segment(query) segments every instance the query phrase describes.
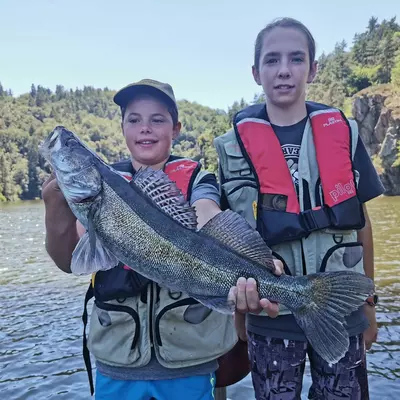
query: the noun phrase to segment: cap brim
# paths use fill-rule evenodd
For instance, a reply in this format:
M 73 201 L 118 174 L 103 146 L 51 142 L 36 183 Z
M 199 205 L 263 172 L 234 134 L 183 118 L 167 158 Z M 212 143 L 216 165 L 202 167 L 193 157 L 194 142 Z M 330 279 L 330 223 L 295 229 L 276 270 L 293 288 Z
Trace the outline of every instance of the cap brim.
M 141 94 L 150 94 L 154 96 L 159 97 L 165 102 L 171 106 L 177 109 L 175 102 L 165 93 L 161 90 L 157 88 L 150 85 L 136 84 L 138 85 L 130 85 L 116 93 L 113 99 L 116 104 L 121 107 L 125 107 L 137 96 Z

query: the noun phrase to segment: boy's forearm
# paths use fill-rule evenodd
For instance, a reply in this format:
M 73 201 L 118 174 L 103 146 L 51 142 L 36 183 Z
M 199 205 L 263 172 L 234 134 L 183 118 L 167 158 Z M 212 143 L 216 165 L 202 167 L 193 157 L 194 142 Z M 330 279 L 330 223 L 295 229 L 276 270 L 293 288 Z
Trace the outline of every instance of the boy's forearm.
M 195 206 L 197 216 L 198 224 L 198 229 L 200 229 L 211 219 L 216 215 L 221 212 L 221 210 L 217 203 L 212 200 L 208 199 L 199 199 L 193 203 L 194 208 Z
M 45 222 L 46 230 L 46 249 L 49 255 L 58 267 L 64 272 L 71 273 L 70 265 L 73 251 L 79 240 L 76 225 L 76 218 L 68 207 L 64 207 L 60 206 L 60 202 L 56 204 L 46 204 Z
M 363 245 L 363 249 L 364 255 L 363 253 L 364 270 L 366 275 L 374 281 L 374 259 L 373 240 L 373 236 L 371 223 L 369 218 L 365 204 L 363 206 L 365 217 L 365 224 L 364 228 L 358 231 L 358 239 Z

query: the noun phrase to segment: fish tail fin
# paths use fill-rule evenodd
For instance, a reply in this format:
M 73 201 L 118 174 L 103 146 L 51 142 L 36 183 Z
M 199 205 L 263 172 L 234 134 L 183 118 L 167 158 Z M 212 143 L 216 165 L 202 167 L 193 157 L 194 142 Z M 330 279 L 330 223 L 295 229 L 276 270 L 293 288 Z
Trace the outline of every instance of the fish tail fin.
M 364 275 L 359 273 L 347 271 L 321 273 L 295 278 L 300 284 L 304 284 L 306 288 L 300 304 L 290 307 L 297 322 L 304 332 L 313 349 L 328 363 L 335 364 L 347 353 L 349 345 L 349 337 L 345 325 L 345 317 L 361 307 L 365 301 L 374 291 L 373 281 Z

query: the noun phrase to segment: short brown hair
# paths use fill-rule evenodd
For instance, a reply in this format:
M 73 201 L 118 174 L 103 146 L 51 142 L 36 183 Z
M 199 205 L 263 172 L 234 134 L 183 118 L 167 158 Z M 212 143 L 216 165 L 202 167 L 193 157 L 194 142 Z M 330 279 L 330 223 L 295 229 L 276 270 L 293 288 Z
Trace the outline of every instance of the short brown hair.
M 178 123 L 178 111 L 176 106 L 170 102 L 166 100 L 163 96 L 160 96 L 157 92 L 151 93 L 150 94 L 148 90 L 144 90 L 140 92 L 135 96 L 135 97 L 130 100 L 133 101 L 136 97 L 139 98 L 142 96 L 146 96 L 151 97 L 155 99 L 165 105 L 172 118 L 173 125 L 174 129 Z M 122 119 L 123 122 L 128 103 L 124 106 L 120 107 Z
M 121 108 L 122 121 L 124 119 L 126 108 L 131 101 L 140 96 L 148 96 L 154 98 L 166 106 L 172 118 L 174 129 L 178 123 L 178 109 L 177 104 L 172 86 L 170 84 L 161 82 L 153 79 L 141 79 L 143 80 L 129 84 L 117 92 L 114 96 L 113 100 Z
M 305 25 L 296 19 L 285 17 L 273 21 L 266 26 L 258 33 L 255 44 L 254 61 L 254 66 L 257 71 L 259 71 L 259 66 L 261 54 L 261 50 L 263 45 L 263 41 L 265 34 L 278 27 L 287 28 L 292 28 L 297 30 L 301 32 L 306 36 L 308 44 L 309 56 L 310 62 L 310 66 L 314 62 L 316 53 L 316 47 L 314 38 L 311 33 Z

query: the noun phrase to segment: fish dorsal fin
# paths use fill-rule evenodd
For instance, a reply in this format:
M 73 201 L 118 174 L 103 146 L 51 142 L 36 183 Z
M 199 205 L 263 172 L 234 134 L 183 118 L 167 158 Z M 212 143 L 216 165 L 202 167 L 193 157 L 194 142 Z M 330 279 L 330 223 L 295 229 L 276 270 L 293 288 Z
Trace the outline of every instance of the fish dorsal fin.
M 180 190 L 177 186 L 176 183 L 169 179 L 168 175 L 161 170 L 154 170 L 150 168 L 146 168 L 144 169 L 139 169 L 133 178 L 132 183 L 136 185 L 153 203 L 170 216 L 185 227 L 194 230 L 197 228 L 197 215 L 194 207 L 191 207 Z
M 226 210 L 216 215 L 203 226 L 199 231 L 212 237 L 221 243 L 253 261 L 258 263 L 273 271 L 275 270 L 272 253 L 271 249 L 267 245 L 257 231 L 250 226 L 246 220 L 237 213 L 230 210 Z

